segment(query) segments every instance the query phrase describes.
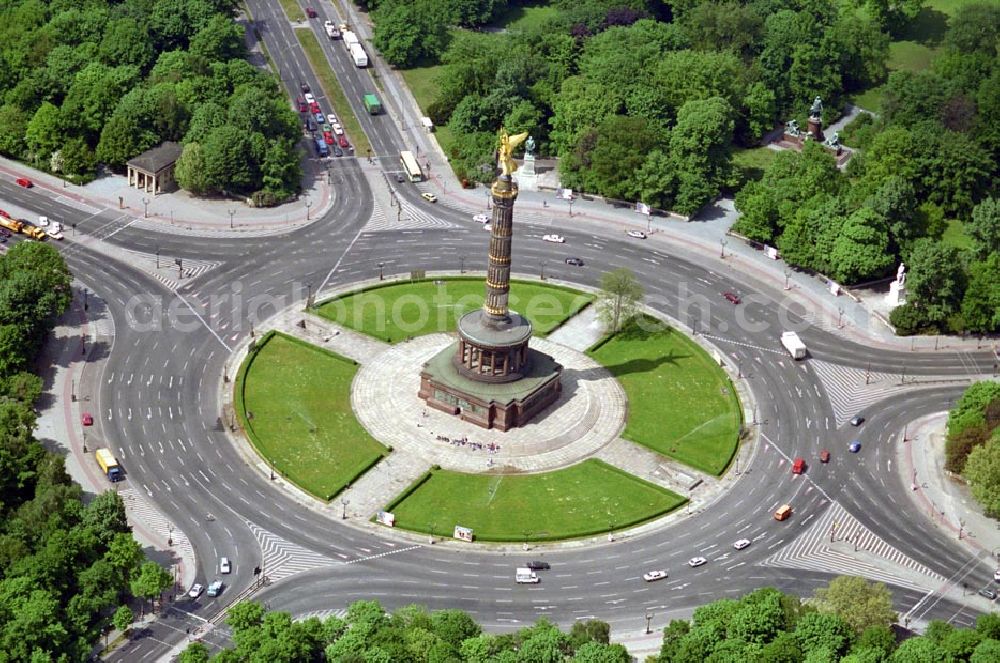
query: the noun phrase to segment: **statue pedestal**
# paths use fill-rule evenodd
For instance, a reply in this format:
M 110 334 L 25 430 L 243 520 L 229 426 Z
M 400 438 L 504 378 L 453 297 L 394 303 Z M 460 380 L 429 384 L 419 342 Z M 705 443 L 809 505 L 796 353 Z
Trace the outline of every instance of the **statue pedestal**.
M 808 122 L 808 132 L 814 140 L 821 142 L 825 140 L 821 127 L 821 121 L 819 118 L 809 117 Z
M 890 290 L 888 294 L 885 298 L 885 303 L 889 306 L 894 308 L 906 303 L 905 300 L 905 285 L 901 283 L 897 280 L 890 283 Z
M 529 154 L 525 156 L 521 165 L 514 174 L 514 178 L 517 180 L 519 188 L 523 190 L 534 191 L 538 191 L 538 175 L 535 170 L 535 155 Z

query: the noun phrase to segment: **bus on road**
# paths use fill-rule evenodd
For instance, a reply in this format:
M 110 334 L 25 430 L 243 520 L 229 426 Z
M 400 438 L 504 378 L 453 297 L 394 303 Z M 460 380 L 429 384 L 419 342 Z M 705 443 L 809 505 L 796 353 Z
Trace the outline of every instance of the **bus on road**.
M 402 151 L 400 154 L 400 163 L 406 175 L 411 182 L 418 182 L 423 179 L 421 171 L 416 159 L 411 151 Z

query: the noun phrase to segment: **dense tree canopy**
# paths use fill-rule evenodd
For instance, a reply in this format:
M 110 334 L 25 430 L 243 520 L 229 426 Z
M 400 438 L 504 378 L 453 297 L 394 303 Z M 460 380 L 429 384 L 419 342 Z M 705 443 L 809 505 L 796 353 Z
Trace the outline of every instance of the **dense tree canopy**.
M 97 0 L 75 3 L 42 3 L 35 0 L 13 0 L 0 7 L 0 154 L 28 161 L 33 165 L 79 181 L 93 176 L 99 162 L 120 169 L 127 160 L 164 141 L 198 143 L 207 137 L 206 120 L 240 132 L 239 147 L 251 145 L 235 164 L 232 159 L 233 143 L 223 140 L 232 133 L 220 133 L 198 156 L 217 168 L 204 180 L 181 179 L 179 184 L 195 192 L 268 193 L 270 199 L 283 200 L 298 190 L 300 175 L 299 154 L 295 146 L 301 135 L 295 111 L 290 108 L 273 76 L 258 71 L 246 62 L 243 28 L 231 19 L 234 3 L 229 0 L 128 0 L 121 2 Z

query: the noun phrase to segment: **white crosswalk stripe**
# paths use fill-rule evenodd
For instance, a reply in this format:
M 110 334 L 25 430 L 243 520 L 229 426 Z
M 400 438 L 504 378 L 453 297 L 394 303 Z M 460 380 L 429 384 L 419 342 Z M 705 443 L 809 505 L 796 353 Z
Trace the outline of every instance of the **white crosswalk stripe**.
M 380 197 L 376 197 L 372 216 L 364 228 L 364 232 L 373 232 L 392 231 L 404 229 L 438 228 L 445 229 L 457 227 L 452 223 L 435 217 L 421 208 L 414 206 L 405 200 L 401 200 L 401 205 L 398 209 L 394 206 L 386 210 Z
M 167 517 L 154 507 L 152 503 L 146 499 L 142 492 L 132 487 L 126 487 L 117 491 L 124 502 L 130 523 L 138 522 L 142 523 L 142 528 L 155 534 L 166 540 L 172 540 L 173 547 L 177 549 L 180 557 L 194 558 L 193 548 L 184 531 L 174 526 Z
M 327 609 L 323 610 L 311 611 L 297 615 L 295 615 L 295 620 L 300 621 L 315 617 L 323 621 L 330 617 L 336 617 L 341 619 L 345 619 L 348 613 L 348 609 Z
M 837 502 L 833 502 L 830 508 L 793 541 L 765 560 L 762 564 L 766 566 L 803 569 L 843 575 L 854 575 L 919 590 L 932 589 L 944 582 L 945 578 L 907 556 L 869 530 Z M 899 574 L 886 571 L 885 566 L 894 566 L 900 569 Z M 878 563 L 865 561 L 870 555 L 881 559 Z M 865 553 L 861 555 L 854 553 L 854 548 Z M 831 544 L 831 529 L 835 538 Z
M 932 386 L 918 383 L 900 384 L 901 375 L 865 371 L 859 368 L 847 367 L 813 359 L 808 364 L 822 383 L 832 407 L 838 427 L 846 423 L 857 413 L 894 394 Z
M 331 567 L 340 563 L 325 556 L 306 549 L 254 525 L 249 523 L 250 528 L 261 547 L 264 562 L 263 567 L 264 574 L 273 582 L 286 578 L 301 572 L 324 567 Z
M 787 354 L 787 352 L 781 349 L 761 346 L 739 341 L 737 341 L 724 337 L 701 333 L 701 337 L 708 339 L 748 348 L 759 350 L 765 352 L 769 352 L 777 354 Z

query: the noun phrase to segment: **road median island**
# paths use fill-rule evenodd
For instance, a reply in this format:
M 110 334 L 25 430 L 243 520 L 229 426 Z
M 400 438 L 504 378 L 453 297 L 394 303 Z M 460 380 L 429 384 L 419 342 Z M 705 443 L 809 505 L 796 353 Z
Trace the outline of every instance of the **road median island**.
M 291 22 L 301 22 L 306 20 L 306 16 L 304 11 L 298 3 L 297 0 L 278 0 L 286 15 Z
M 532 474 L 468 474 L 436 468 L 418 480 L 386 507 L 396 516 L 396 527 L 432 535 L 451 536 L 456 525 L 473 529 L 477 541 L 500 542 L 543 542 L 585 537 L 638 525 L 668 513 L 687 502 L 684 497 L 638 478 L 596 459 L 589 459 L 575 465 L 551 472 Z
M 363 474 L 388 453 L 388 449 L 368 434 L 356 419 L 351 407 L 351 385 L 357 369 L 356 363 L 327 350 L 283 334 L 272 332 L 261 339 L 241 366 L 235 385 L 235 404 L 240 423 L 257 452 L 279 473 L 297 486 L 318 498 L 329 501 Z
M 736 451 L 742 423 L 742 411 L 733 386 L 725 373 L 705 351 L 679 331 L 647 316 L 628 322 L 620 332 L 605 337 L 586 353 L 607 368 L 621 383 L 628 398 L 629 410 L 623 437 L 707 473 L 718 476 L 726 469 Z
M 355 155 L 366 155 L 371 147 L 369 140 L 353 110 L 338 79 L 330 67 L 321 44 L 310 27 L 293 29 L 297 38 L 310 63 L 312 69 L 319 80 L 325 94 L 332 105 L 333 109 L 355 149 Z M 341 44 L 337 41 L 335 48 Z
M 344 294 L 317 305 L 314 312 L 335 323 L 392 344 L 429 333 L 455 331 L 458 318 L 463 314 L 481 307 L 484 299 L 484 285 L 482 276 L 471 276 L 388 282 Z M 558 285 L 514 279 L 511 283 L 510 307 L 529 319 L 537 336 L 546 336 L 593 301 L 593 295 Z

